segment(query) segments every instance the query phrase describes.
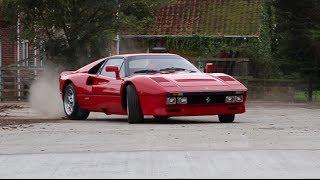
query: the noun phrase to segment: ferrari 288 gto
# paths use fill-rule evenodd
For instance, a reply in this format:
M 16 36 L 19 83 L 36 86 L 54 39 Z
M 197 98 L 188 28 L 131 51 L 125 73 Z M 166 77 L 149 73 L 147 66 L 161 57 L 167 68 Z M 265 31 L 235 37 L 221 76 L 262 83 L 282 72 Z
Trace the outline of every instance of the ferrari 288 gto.
M 128 115 L 128 123 L 140 123 L 144 121 L 144 116 L 152 116 L 158 120 L 162 120 L 178 116 L 199 116 L 218 115 L 220 122 L 227 123 L 233 122 L 235 118 L 235 114 L 240 114 L 245 112 L 245 103 L 247 95 L 247 88 L 236 79 L 226 74 L 220 73 L 212 73 L 212 66 L 207 65 L 204 73 L 197 69 L 192 63 L 180 56 L 173 54 L 138 54 L 118 55 L 98 60 L 75 71 L 68 71 L 60 73 L 60 91 L 62 96 L 64 109 L 66 115 L 68 119 L 79 120 L 83 120 L 88 118 L 90 112 L 102 112 L 106 114 Z

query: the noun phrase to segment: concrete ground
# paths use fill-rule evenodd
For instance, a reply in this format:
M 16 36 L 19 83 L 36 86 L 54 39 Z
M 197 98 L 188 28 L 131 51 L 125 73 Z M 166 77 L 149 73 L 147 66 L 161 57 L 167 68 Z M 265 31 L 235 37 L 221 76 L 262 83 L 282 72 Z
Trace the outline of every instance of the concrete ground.
M 106 116 L 102 114 L 92 114 L 88 121 L 73 121 L 50 119 L 50 121 L 29 109 L 25 104 L 23 108 L 15 108 L 0 112 L 0 117 L 13 120 L 32 119 L 42 123 L 32 124 L 32 121 L 0 126 L 0 178 L 320 178 L 320 107 L 300 104 L 266 103 L 254 102 L 249 104 L 247 113 L 237 116 L 236 123 L 230 124 L 219 124 L 216 116 L 173 118 L 169 121 L 157 122 L 150 117 L 145 124 L 129 125 L 125 117 L 119 116 Z

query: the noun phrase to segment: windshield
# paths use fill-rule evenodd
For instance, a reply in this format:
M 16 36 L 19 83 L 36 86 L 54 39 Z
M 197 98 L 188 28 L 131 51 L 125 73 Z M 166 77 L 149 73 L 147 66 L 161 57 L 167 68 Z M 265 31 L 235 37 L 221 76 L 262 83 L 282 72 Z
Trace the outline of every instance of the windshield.
M 196 67 L 187 60 L 179 56 L 171 55 L 173 56 L 166 55 L 162 55 L 164 56 L 156 55 L 152 56 L 148 55 L 150 56 L 142 56 L 132 57 L 129 61 L 129 75 L 138 74 L 158 73 L 171 72 L 178 72 L 191 73 L 200 72 Z

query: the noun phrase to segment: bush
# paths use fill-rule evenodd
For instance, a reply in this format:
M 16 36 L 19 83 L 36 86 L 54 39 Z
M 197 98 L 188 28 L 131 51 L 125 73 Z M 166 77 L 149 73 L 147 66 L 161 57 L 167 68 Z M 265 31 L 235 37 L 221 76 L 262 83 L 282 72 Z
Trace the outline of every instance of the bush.
M 306 91 L 297 91 L 296 93 L 295 91 L 294 100 L 296 102 L 308 102 L 308 98 L 307 93 Z M 313 101 L 317 103 L 320 103 L 320 91 L 315 91 L 313 97 Z

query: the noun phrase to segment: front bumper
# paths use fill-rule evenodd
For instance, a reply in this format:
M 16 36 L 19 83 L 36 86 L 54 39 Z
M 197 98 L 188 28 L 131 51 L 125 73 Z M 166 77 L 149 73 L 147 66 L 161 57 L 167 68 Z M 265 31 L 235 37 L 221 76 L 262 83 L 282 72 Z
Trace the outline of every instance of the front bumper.
M 232 104 L 223 103 L 219 102 L 220 103 L 201 104 L 169 105 L 166 104 L 166 96 L 144 95 L 140 96 L 140 102 L 142 109 L 144 115 L 163 116 L 191 116 L 214 115 L 227 115 L 240 114 L 245 112 L 246 110 L 245 106 L 245 102 L 242 103 Z

